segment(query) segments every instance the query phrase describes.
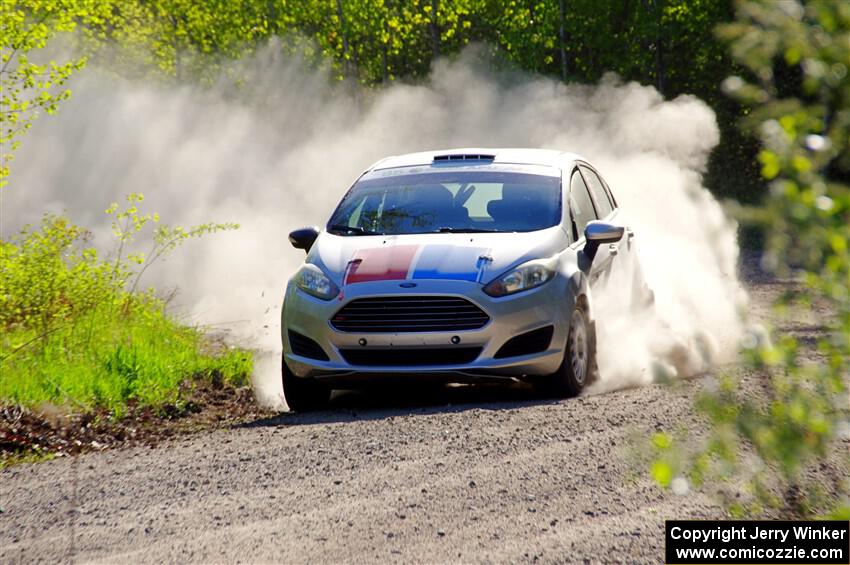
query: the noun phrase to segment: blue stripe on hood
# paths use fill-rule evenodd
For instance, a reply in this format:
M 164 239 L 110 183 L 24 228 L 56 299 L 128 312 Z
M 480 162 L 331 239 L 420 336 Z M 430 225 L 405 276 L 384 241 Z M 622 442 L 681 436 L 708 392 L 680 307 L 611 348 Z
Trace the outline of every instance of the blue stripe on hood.
M 484 248 L 470 247 L 440 244 L 442 245 L 427 245 L 420 254 L 414 266 L 413 279 L 462 280 L 474 282 L 478 280 L 481 262 L 478 258 L 488 250 Z

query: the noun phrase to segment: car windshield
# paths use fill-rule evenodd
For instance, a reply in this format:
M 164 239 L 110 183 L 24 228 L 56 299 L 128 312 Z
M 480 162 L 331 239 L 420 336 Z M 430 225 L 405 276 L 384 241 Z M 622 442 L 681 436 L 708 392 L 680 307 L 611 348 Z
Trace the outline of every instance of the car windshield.
M 360 179 L 345 196 L 328 223 L 328 231 L 340 235 L 407 234 L 428 233 L 525 232 L 551 227 L 559 223 L 561 214 L 560 177 L 552 174 L 552 169 L 546 169 L 546 174 L 536 174 L 495 170 L 449 170 L 437 171 L 418 168 L 406 173 L 375 174 L 371 173 Z

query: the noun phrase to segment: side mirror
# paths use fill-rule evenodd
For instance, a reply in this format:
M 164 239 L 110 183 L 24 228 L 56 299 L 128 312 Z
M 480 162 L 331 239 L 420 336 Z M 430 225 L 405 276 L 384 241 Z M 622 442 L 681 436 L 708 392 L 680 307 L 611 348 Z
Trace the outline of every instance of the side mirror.
M 320 233 L 317 227 L 306 227 L 289 232 L 289 240 L 291 245 L 297 249 L 302 249 L 308 253 Z
M 584 250 L 589 259 L 593 260 L 600 245 L 614 243 L 621 240 L 625 231 L 624 227 L 611 224 L 601 221 L 591 221 L 586 226 L 584 232 L 586 242 Z

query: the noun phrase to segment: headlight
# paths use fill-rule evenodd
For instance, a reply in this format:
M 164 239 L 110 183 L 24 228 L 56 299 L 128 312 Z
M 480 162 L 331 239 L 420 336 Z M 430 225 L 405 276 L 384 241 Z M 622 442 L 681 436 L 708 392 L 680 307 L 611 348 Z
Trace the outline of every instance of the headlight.
M 296 275 L 295 281 L 299 289 L 315 297 L 325 300 L 331 300 L 339 294 L 339 289 L 317 266 L 310 264 L 305 264 Z
M 553 278 L 556 272 L 555 267 L 556 262 L 554 258 L 540 260 L 535 260 L 527 262 L 493 280 L 483 288 L 484 292 L 493 297 L 499 297 L 525 291 L 540 286 Z

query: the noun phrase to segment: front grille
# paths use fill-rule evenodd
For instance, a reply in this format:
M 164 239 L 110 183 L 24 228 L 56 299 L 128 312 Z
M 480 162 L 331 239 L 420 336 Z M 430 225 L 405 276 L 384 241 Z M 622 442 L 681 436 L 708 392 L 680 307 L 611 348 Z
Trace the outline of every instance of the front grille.
M 331 321 L 332 326 L 338 330 L 346 332 L 368 333 L 429 332 L 447 332 L 479 329 L 489 322 L 489 316 L 475 305 L 464 298 L 445 296 L 398 296 L 355 299 L 346 305 L 334 315 Z
M 482 347 L 453 347 L 451 348 L 398 348 L 388 349 L 346 348 L 340 349 L 340 354 L 350 365 L 369 366 L 417 366 L 460 365 L 473 362 L 481 354 Z
M 290 346 L 293 353 L 300 356 L 323 361 L 329 361 L 328 356 L 318 343 L 311 339 L 295 331 L 289 330 L 288 334 Z
M 494 357 L 498 359 L 539 353 L 547 350 L 551 342 L 554 330 L 552 325 L 521 334 L 510 339 L 498 350 Z

